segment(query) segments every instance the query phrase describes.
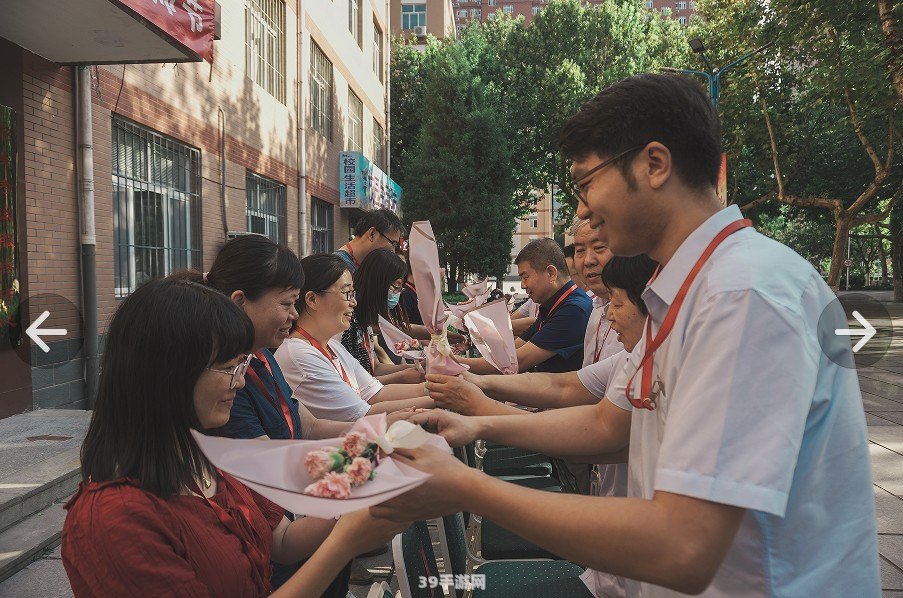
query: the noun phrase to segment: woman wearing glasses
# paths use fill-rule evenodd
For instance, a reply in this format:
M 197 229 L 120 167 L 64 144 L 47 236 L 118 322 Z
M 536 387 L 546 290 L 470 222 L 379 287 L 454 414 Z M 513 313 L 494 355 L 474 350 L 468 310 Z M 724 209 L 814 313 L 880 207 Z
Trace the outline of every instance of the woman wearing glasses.
M 357 303 L 351 274 L 345 261 L 334 255 L 311 255 L 301 260 L 304 271 L 304 282 L 297 304 L 298 320 L 290 338 L 275 352 L 275 359 L 293 390 L 293 396 L 302 402 L 317 417 L 341 421 L 353 421 L 367 414 L 392 412 L 409 407 L 432 407 L 433 401 L 425 396 L 423 384 L 382 384 L 349 353 L 335 337 L 349 328 Z
M 392 250 L 378 249 L 369 253 L 353 276 L 357 304 L 349 328 L 342 334 L 341 341 L 343 346 L 374 376 L 383 384 L 400 383 L 418 383 L 424 380 L 422 374 L 410 365 L 397 365 L 380 362 L 376 354 L 377 344 L 374 340 L 375 331 L 379 331 L 379 317 L 381 316 L 403 330 L 408 330 L 407 316 L 399 305 L 406 265 Z
M 75 596 L 264 596 L 272 594 L 270 580 L 271 560 L 287 563 L 309 559 L 273 596 L 319 596 L 351 558 L 385 542 L 404 527 L 373 519 L 366 510 L 341 518 L 326 539 L 310 532 L 311 518 L 290 522 L 279 507 L 213 467 L 196 445 L 190 430 L 214 431 L 226 424 L 237 391 L 243 387 L 245 356 L 252 348 L 256 333 L 248 317 L 230 300 L 208 287 L 183 279 L 161 279 L 144 284 L 120 305 L 109 327 L 95 410 L 81 451 L 82 481 L 78 491 L 66 506 L 68 512 L 62 535 L 62 559 Z

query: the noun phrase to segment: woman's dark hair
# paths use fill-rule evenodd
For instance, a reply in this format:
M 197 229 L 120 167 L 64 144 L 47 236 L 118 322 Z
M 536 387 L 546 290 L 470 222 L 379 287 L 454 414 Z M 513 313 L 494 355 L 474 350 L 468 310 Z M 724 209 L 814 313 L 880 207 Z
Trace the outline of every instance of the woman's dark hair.
M 407 322 L 402 310 L 395 309 L 392 314 L 388 307 L 388 292 L 392 283 L 399 279 L 404 280 L 406 269 L 405 262 L 392 251 L 387 249 L 378 249 L 370 252 L 363 261 L 354 275 L 354 284 L 357 296 L 357 305 L 355 309 L 355 316 L 361 327 L 378 326 L 378 317 L 381 315 L 394 324 L 401 323 L 403 328 L 407 328 Z
M 300 262 L 303 269 L 303 282 L 299 298 L 296 303 L 296 309 L 300 315 L 306 311 L 306 296 L 308 292 L 318 293 L 329 289 L 349 268 L 346 262 L 336 254 L 315 254 L 303 258 Z
M 164 498 L 177 494 L 193 485 L 208 463 L 188 431 L 202 428 L 194 407 L 194 388 L 204 369 L 215 363 L 223 363 L 252 350 L 255 330 L 248 316 L 231 300 L 216 290 L 186 279 L 155 279 L 143 285 L 122 302 L 109 325 L 102 361 L 96 407 L 81 451 L 82 479 L 101 482 L 124 477 L 134 478 L 146 490 Z
M 291 249 L 277 244 L 268 238 L 254 234 L 248 234 L 227 241 L 217 255 L 212 266 L 207 274 L 206 283 L 228 296 L 237 290 L 242 290 L 249 300 L 256 300 L 267 290 L 275 288 L 280 289 L 300 288 L 304 285 L 305 277 L 298 257 Z
M 617 288 L 625 291 L 630 301 L 639 308 L 643 316 L 648 314 L 647 308 L 642 298 L 642 294 L 659 263 L 643 254 L 632 257 L 625 257 L 615 256 L 610 259 L 601 272 L 601 278 L 604 285 L 610 289 Z

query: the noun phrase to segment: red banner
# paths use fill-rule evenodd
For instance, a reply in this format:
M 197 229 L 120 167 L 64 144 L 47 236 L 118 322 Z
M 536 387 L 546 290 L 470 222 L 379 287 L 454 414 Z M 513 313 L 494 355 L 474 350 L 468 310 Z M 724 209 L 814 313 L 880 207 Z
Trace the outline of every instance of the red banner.
M 214 19 L 214 0 L 114 0 L 152 23 L 179 43 L 186 47 L 206 61 L 212 63 L 213 59 Z

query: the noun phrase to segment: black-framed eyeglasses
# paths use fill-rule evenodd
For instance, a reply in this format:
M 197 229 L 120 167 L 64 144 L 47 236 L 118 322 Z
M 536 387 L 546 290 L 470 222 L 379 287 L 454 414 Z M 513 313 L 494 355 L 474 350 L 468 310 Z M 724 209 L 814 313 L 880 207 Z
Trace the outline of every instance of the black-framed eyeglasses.
M 642 144 L 630 148 L 602 162 L 579 177 L 572 180 L 570 184 L 573 192 L 580 202 L 586 204 L 586 190 L 590 182 L 590 178 L 604 168 L 630 153 L 641 149 L 648 144 Z
M 379 231 L 377 231 L 379 234 L 381 236 L 388 241 L 389 241 L 392 246 L 394 251 L 398 251 L 402 249 L 402 245 L 400 240 L 398 241 L 393 240 L 383 233 Z
M 318 293 L 327 293 L 338 294 L 343 295 L 346 302 L 351 302 L 356 300 L 356 291 L 353 289 L 346 291 L 332 291 L 328 290 L 318 291 Z
M 229 375 L 231 376 L 230 383 L 230 390 L 236 388 L 238 383 L 238 378 L 243 378 L 249 366 L 250 362 L 254 357 L 254 354 L 249 354 L 233 368 L 224 370 L 209 367 L 205 369 L 215 372 Z

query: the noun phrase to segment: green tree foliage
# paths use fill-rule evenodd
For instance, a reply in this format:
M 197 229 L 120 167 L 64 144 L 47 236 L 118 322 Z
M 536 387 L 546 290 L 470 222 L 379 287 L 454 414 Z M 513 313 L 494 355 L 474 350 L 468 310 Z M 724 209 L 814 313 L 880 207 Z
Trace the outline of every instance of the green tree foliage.
M 726 77 L 719 105 L 729 163 L 730 199 L 753 213 L 765 230 L 780 236 L 773 227 L 783 217 L 786 226 L 797 226 L 804 221 L 823 222 L 826 214 L 833 225 L 831 251 L 817 260 L 829 259 L 828 283 L 837 288 L 846 251 L 847 232 L 887 220 L 903 180 L 900 100 L 890 84 L 888 55 L 875 2 L 820 0 L 701 0 L 693 33 L 704 40 L 713 63 L 721 64 L 769 41 L 775 45 Z M 799 238 L 794 231 L 783 238 Z M 823 246 L 819 243 L 808 243 L 809 248 Z
M 477 70 L 479 50 L 470 44 L 453 44 L 425 54 L 421 71 L 423 87 L 430 91 L 422 96 L 422 119 L 418 139 L 405 153 L 409 175 L 405 181 L 406 189 L 402 199 L 403 216 L 407 222 L 424 219 L 431 220 L 451 290 L 464 272 L 498 276 L 507 270 L 512 244 L 511 238 L 515 221 L 512 196 L 511 155 L 502 111 L 487 97 L 488 89 Z

